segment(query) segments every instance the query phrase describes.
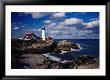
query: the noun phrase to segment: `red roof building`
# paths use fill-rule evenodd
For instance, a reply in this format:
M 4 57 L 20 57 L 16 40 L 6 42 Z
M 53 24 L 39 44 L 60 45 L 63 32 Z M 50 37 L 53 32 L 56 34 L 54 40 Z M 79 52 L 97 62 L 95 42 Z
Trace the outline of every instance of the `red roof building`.
M 37 36 L 33 33 L 26 33 L 26 35 L 24 35 L 23 39 L 26 40 L 38 39 L 37 38 Z

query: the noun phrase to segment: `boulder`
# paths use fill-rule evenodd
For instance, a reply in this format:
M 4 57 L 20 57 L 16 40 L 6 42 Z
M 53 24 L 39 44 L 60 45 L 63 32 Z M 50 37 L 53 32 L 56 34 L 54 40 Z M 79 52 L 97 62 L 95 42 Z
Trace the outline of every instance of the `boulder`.
M 59 41 L 57 45 L 57 48 L 60 50 L 67 51 L 71 51 L 71 47 L 73 49 L 80 49 L 78 45 L 74 44 L 73 43 L 66 40 L 61 40 L 63 41 Z

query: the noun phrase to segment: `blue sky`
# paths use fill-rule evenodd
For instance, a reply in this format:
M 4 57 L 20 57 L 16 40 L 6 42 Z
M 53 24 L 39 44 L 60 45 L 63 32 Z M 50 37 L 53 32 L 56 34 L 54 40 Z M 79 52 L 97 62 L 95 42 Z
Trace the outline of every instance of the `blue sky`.
M 12 38 L 18 38 L 22 37 L 27 33 L 31 33 L 31 32 L 36 34 L 37 36 L 41 37 L 41 29 L 44 25 L 46 29 L 46 37 L 50 36 L 54 38 L 55 39 L 99 39 L 99 12 L 12 12 L 11 15 L 11 32 Z

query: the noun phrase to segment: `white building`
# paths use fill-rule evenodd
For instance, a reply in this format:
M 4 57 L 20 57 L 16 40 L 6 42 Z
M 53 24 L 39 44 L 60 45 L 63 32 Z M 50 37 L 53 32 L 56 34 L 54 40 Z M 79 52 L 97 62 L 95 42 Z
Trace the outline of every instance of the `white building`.
M 46 40 L 45 35 L 45 27 L 43 27 L 42 30 L 42 39 L 45 40 Z

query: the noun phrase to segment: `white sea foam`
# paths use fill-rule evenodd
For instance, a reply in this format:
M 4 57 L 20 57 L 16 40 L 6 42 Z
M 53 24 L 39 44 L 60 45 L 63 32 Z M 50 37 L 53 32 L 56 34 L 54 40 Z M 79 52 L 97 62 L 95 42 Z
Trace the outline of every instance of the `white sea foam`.
M 81 44 L 77 44 L 80 50 L 82 49 Z
M 68 60 L 63 60 L 60 58 L 49 54 L 52 54 L 50 53 L 46 53 L 48 54 L 43 54 L 43 55 L 51 60 L 63 63 L 72 62 Z M 75 49 L 71 48 L 71 51 L 64 51 L 62 50 L 63 51 L 59 54 L 63 54 L 74 51 L 79 51 L 83 48 L 79 45 L 81 44 L 77 44 L 79 48 L 80 49 Z M 53 53 L 54 55 L 54 52 Z
M 77 44 L 79 48 L 80 49 L 75 49 L 71 48 L 71 51 L 66 51 L 60 50 L 63 51 L 59 54 L 63 54 L 74 51 L 80 51 L 82 48 L 80 44 Z
M 70 51 L 65 51 L 61 50 L 62 52 L 60 54 L 68 53 Z
M 61 61 L 61 59 L 57 57 L 53 56 L 48 53 L 46 54 L 42 54 L 46 57 L 47 57 L 52 60 L 57 61 Z
M 46 53 L 48 54 L 43 54 L 44 56 L 49 58 L 51 60 L 63 63 L 72 62 L 72 61 L 67 60 L 63 60 L 60 58 L 50 55 L 50 53 Z

